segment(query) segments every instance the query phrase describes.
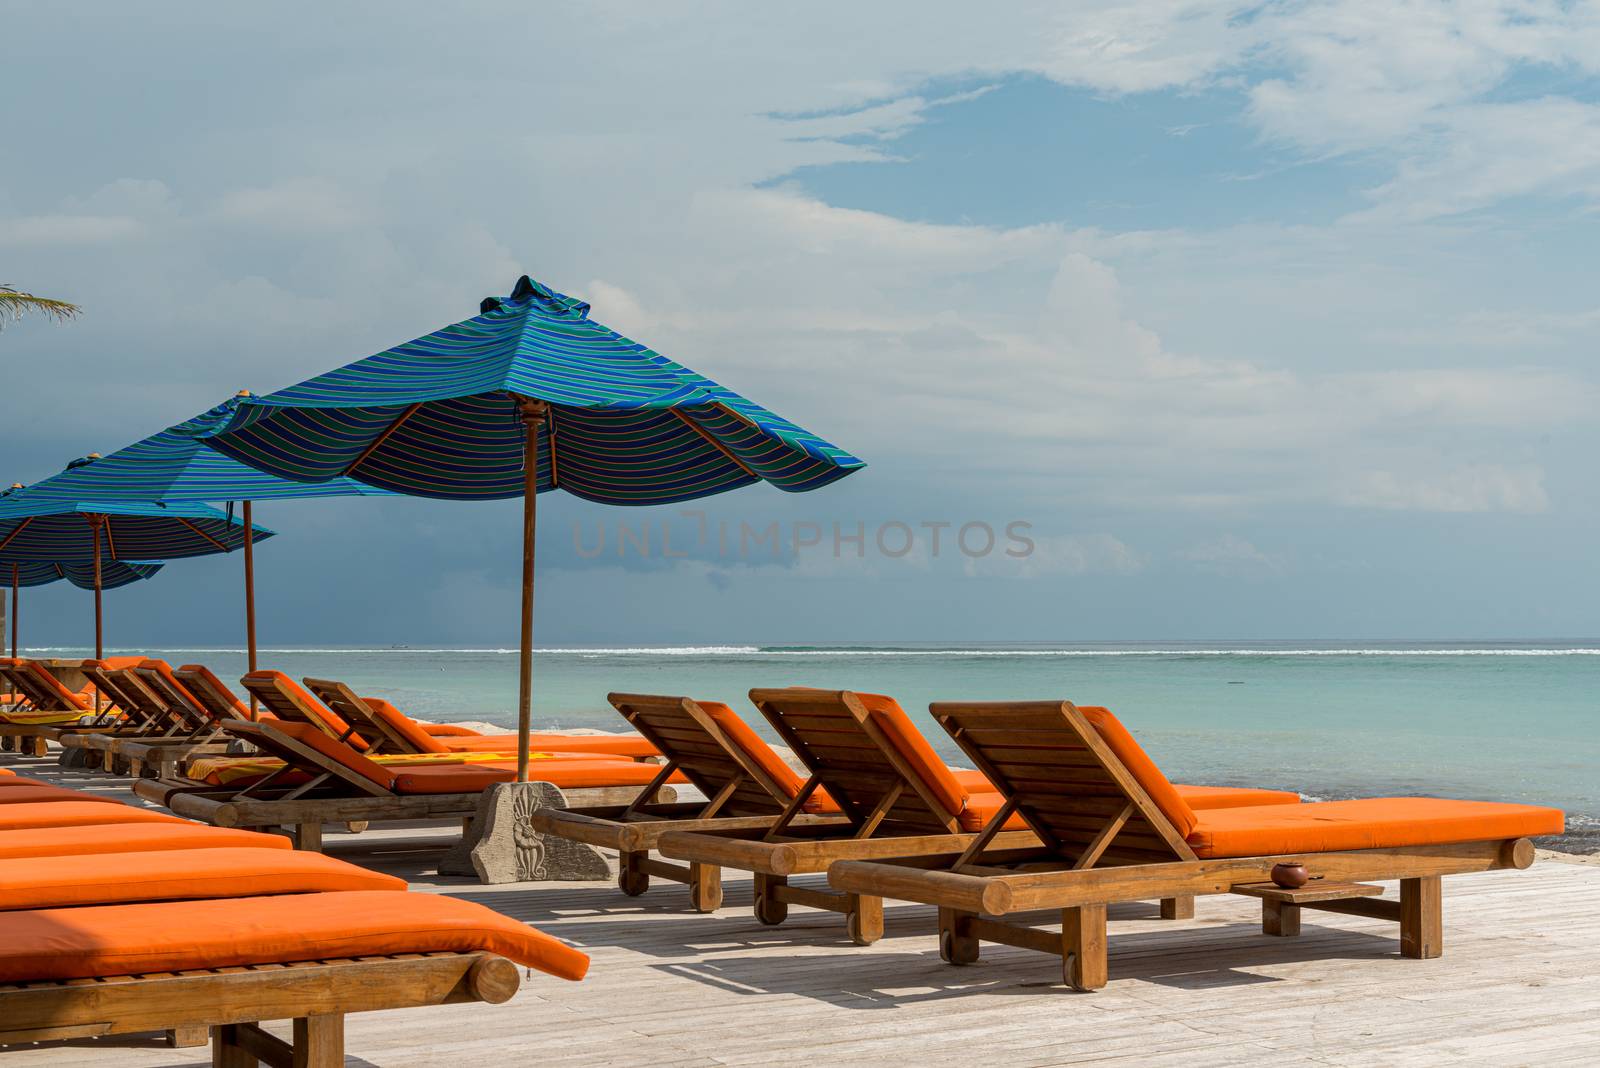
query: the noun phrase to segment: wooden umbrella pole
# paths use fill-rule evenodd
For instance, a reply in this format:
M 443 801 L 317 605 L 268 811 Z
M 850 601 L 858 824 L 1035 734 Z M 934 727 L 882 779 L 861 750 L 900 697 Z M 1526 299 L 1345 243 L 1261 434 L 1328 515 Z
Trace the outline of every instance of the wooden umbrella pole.
M 17 659 L 18 652 L 19 565 L 14 562 L 12 570 L 11 607 L 10 619 L 11 659 Z
M 102 575 L 101 529 L 103 524 L 97 517 L 93 522 L 94 544 L 94 568 L 93 572 L 95 623 L 95 659 L 103 659 Z
M 523 550 L 520 666 L 518 720 L 518 782 L 528 782 L 531 718 L 533 635 L 533 610 L 539 446 L 539 432 L 549 410 L 545 402 L 519 398 L 520 413 L 525 429 L 524 472 Z
M 95 633 L 95 657 L 97 661 L 103 659 L 102 573 L 101 540 L 102 517 L 96 516 L 91 518 L 94 542 L 94 567 L 93 571 L 94 591 Z M 95 708 L 97 716 L 102 710 L 102 694 L 97 686 L 95 692 Z
M 244 564 L 245 600 L 247 640 L 247 659 L 248 671 L 253 672 L 257 671 L 257 644 L 253 560 L 253 529 L 252 502 L 246 499 L 241 506 L 245 538 L 243 559 Z M 252 692 L 249 707 L 251 721 L 258 718 L 257 699 Z

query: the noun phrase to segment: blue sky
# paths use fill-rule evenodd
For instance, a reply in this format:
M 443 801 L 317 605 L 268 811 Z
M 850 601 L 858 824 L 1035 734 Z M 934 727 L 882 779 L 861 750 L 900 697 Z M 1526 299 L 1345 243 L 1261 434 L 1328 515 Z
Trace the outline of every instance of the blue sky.
M 262 393 L 463 317 L 525 272 L 591 301 L 596 316 L 867 458 L 868 471 L 812 496 L 752 488 L 704 504 L 712 524 L 1028 523 L 1037 550 L 1025 559 L 809 551 L 780 558 L 581 556 L 573 524 L 692 529 L 678 509 L 620 511 L 544 497 L 538 632 L 543 643 L 1083 640 L 1102 638 L 1595 636 L 1597 302 L 1591 278 L 1600 174 L 1600 22 L 1590 7 L 1542 4 L 1319 3 L 1006 5 L 981 21 L 963 4 L 896 3 L 759 11 L 732 2 L 685 15 L 637 4 L 599 3 L 539 14 L 509 2 L 417 10 L 364 4 L 255 12 L 202 5 L 36 9 L 8 16 L 7 97 L 48 102 L 11 118 L 0 166 L 0 281 L 83 302 L 86 316 L 66 327 L 26 321 L 0 332 L 4 478 L 32 482 L 86 451 L 113 449 L 247 387 Z M 290 502 L 258 516 L 284 534 L 261 549 L 263 643 L 511 644 L 515 636 L 516 503 Z M 174 563 L 154 582 L 109 597 L 113 641 L 130 645 L 236 641 L 237 559 Z M 86 635 L 88 595 L 50 587 L 27 598 L 27 639 L 66 645 Z

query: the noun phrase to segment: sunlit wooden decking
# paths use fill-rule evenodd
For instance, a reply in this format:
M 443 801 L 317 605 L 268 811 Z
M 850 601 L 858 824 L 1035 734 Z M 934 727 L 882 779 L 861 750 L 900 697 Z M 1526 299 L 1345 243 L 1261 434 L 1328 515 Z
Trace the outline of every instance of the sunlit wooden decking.
M 636 900 L 622 897 L 610 884 L 570 883 L 485 887 L 428 874 L 438 837 L 399 827 L 328 839 L 328 852 L 408 877 L 418 887 L 477 900 L 572 942 L 593 955 L 591 978 L 577 985 L 533 975 L 512 1003 L 352 1015 L 348 1022 L 349 1064 L 384 1066 L 504 1064 L 681 1066 L 803 1063 L 848 1065 L 916 1060 L 947 1065 L 1431 1065 L 1469 1060 L 1495 1064 L 1586 1063 L 1600 1040 L 1600 868 L 1543 860 L 1530 869 L 1446 879 L 1445 957 L 1430 962 L 1400 959 L 1393 924 L 1325 913 L 1308 913 L 1299 939 L 1262 937 L 1258 902 L 1240 897 L 1201 898 L 1194 921 L 1160 921 L 1153 904 L 1112 909 L 1110 986 L 1094 995 L 1073 994 L 1059 984 L 1059 963 L 1035 953 L 986 944 L 980 964 L 956 969 L 939 962 L 931 908 L 888 904 L 885 939 L 868 949 L 847 944 L 838 916 L 795 908 L 783 927 L 763 928 L 750 915 L 750 881 L 729 873 L 725 908 L 708 917 L 688 912 L 686 888 L 665 885 Z M 152 1038 L 0 1049 L 0 1068 L 42 1065 L 169 1066 L 210 1064 L 205 1049 L 167 1049 Z M 34 775 L 128 795 L 124 781 L 57 770 L 53 762 L 20 761 L 8 753 L 0 761 Z

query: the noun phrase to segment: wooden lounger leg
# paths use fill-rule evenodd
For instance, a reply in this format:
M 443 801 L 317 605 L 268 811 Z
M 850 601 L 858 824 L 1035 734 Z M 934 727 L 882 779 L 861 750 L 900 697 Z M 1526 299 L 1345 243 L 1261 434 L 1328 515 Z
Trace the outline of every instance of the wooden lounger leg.
M 848 898 L 849 908 L 846 914 L 847 933 L 853 943 L 864 946 L 872 944 L 882 938 L 884 932 L 883 899 L 877 896 L 850 894 Z
M 343 1068 L 345 1063 L 344 1020 L 340 1014 L 325 1014 L 298 1018 L 293 1021 L 293 1068 Z
M 723 895 L 720 865 L 695 862 L 689 864 L 691 906 L 698 912 L 707 913 L 716 911 L 722 905 Z
M 1062 913 L 1061 951 L 1063 958 L 1063 977 L 1065 982 L 1076 990 L 1086 992 L 1097 990 L 1105 986 L 1108 980 L 1107 945 L 1107 908 L 1103 903 L 1065 908 Z
M 1193 895 L 1181 895 L 1176 897 L 1160 899 L 1160 918 L 1166 920 L 1193 919 L 1195 911 L 1195 899 Z
M 212 1027 L 213 1068 L 257 1068 L 263 1062 L 275 1068 L 341 1068 L 345 1064 L 343 1014 L 322 1014 L 293 1019 L 293 1043 L 287 1043 L 252 1023 Z
M 764 925 L 779 925 L 787 918 L 788 903 L 780 898 L 776 889 L 787 885 L 787 877 L 756 872 L 754 876 L 754 890 L 755 894 L 754 909 L 756 918 Z
M 252 1034 L 268 1037 L 253 1024 L 216 1026 L 211 1029 L 212 1043 L 212 1068 L 259 1068 L 260 1059 L 247 1045 Z
M 1301 931 L 1301 907 L 1290 902 L 1262 899 L 1262 926 L 1264 935 L 1290 937 L 1299 935 Z
M 621 851 L 619 855 L 618 886 L 622 893 L 631 897 L 640 896 L 648 890 L 650 883 L 649 873 L 643 870 L 642 866 L 648 855 L 646 851 Z
M 1442 955 L 1442 887 L 1439 875 L 1412 879 L 1402 879 L 1400 884 L 1401 926 L 1401 951 L 1403 956 L 1415 959 L 1432 959 Z
M 320 852 L 322 848 L 323 829 L 321 821 L 312 821 L 293 825 L 293 841 L 296 849 L 314 852 Z
M 981 942 L 970 931 L 971 914 L 940 906 L 938 913 L 940 956 L 947 964 L 962 965 L 974 963 L 979 959 Z

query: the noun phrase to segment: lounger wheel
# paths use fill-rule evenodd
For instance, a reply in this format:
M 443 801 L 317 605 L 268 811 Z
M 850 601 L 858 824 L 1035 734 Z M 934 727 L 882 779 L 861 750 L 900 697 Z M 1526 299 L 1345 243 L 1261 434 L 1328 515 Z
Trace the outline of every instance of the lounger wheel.
M 699 885 L 690 886 L 691 907 L 696 911 L 703 913 L 713 912 L 720 908 L 723 898 L 723 893 L 720 884 L 710 888 L 703 888 Z
M 630 897 L 636 897 L 642 895 L 648 890 L 650 883 L 650 876 L 645 872 L 630 868 L 625 865 L 618 872 L 618 886 L 622 893 Z
M 763 925 L 774 926 L 780 924 L 787 918 L 788 906 L 786 902 L 777 899 L 766 893 L 758 893 L 755 899 L 755 916 Z
M 941 960 L 948 964 L 957 965 L 966 965 L 974 963 L 979 959 L 976 944 L 968 944 L 965 940 L 958 949 L 953 932 L 947 929 L 940 932 L 939 949 Z
M 853 911 L 846 914 L 846 924 L 847 934 L 852 943 L 862 946 L 872 945 L 878 938 L 870 937 L 863 933 L 862 928 L 861 917 L 858 912 Z

